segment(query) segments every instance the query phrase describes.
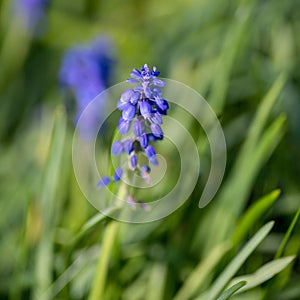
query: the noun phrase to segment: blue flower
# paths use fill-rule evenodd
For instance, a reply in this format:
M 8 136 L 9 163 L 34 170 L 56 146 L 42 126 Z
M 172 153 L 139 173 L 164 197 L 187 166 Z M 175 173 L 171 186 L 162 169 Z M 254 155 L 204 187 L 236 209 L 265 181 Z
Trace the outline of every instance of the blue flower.
M 36 31 L 42 29 L 37 27 L 41 25 L 46 20 L 46 15 L 45 11 L 50 1 L 48 0 L 15 0 L 15 10 L 17 14 L 19 19 L 21 20 L 23 24 L 22 25 L 32 34 Z
M 64 89 L 71 91 L 73 93 L 77 103 L 77 110 L 74 121 L 77 122 L 82 113 L 89 103 L 101 92 L 108 87 L 109 82 L 112 72 L 113 60 L 111 56 L 111 52 L 112 48 L 110 42 L 107 38 L 102 38 L 100 39 L 96 39 L 86 45 L 80 46 L 75 46 L 66 51 L 63 57 L 59 77 L 60 83 Z M 99 114 L 96 112 L 88 118 L 86 118 L 89 124 L 85 124 L 84 133 L 86 136 L 91 130 L 96 128 L 99 123 Z M 102 101 L 101 105 L 105 105 L 104 101 Z M 101 111 L 101 107 L 99 107 L 97 111 Z
M 134 88 L 125 90 L 120 96 L 117 107 L 122 113 L 118 125 L 118 130 L 121 135 L 129 135 L 123 140 L 115 141 L 112 146 L 112 155 L 121 155 L 125 152 L 127 155 L 127 161 L 128 171 L 138 171 L 139 175 L 147 182 L 151 181 L 149 175 L 151 170 L 148 164 L 139 165 L 139 156 L 143 155 L 147 157 L 149 164 L 156 166 L 158 165 L 157 155 L 154 147 L 151 143 L 162 140 L 164 136 L 161 126 L 163 122 L 163 116 L 166 115 L 169 108 L 168 102 L 162 97 L 162 92 L 159 87 L 165 87 L 165 82 L 157 78 L 159 72 L 154 66 L 152 70 L 146 64 L 139 70 L 134 68 L 131 74 L 131 78 L 127 79 L 128 83 L 137 84 Z M 115 176 L 111 181 L 119 181 L 121 176 Z M 129 131 L 132 123 L 132 132 Z M 119 172 L 124 170 L 118 167 Z

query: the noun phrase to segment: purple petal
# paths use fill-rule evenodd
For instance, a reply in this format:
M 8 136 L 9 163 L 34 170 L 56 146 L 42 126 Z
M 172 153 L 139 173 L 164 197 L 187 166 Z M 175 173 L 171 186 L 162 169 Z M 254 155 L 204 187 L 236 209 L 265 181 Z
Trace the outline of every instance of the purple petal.
M 141 92 L 143 92 L 143 87 L 139 85 L 138 85 L 134 87 L 134 91 Z
M 112 145 L 111 151 L 114 156 L 122 154 L 123 150 L 123 145 L 121 141 L 115 141 Z
M 129 139 L 127 141 L 126 139 L 123 143 L 124 150 L 128 155 L 133 151 L 134 147 L 133 140 Z
M 151 98 L 152 96 L 152 92 L 149 86 L 146 86 L 144 89 L 145 96 L 148 98 Z
M 161 124 L 163 123 L 161 114 L 158 112 L 156 112 L 152 114 L 151 121 L 157 124 Z
M 126 82 L 131 84 L 136 83 L 140 82 L 139 81 L 135 79 L 131 78 L 128 78 L 126 81 Z
M 145 118 L 149 118 L 151 117 L 152 109 L 152 108 L 148 101 L 144 101 L 140 103 L 140 107 L 139 105 L 141 115 Z
M 137 155 L 135 154 L 131 156 L 130 159 L 130 168 L 133 170 L 135 170 L 137 166 L 138 160 Z
M 123 109 L 122 115 L 123 119 L 128 120 L 128 121 L 133 119 L 135 116 L 136 111 L 136 107 L 128 103 L 126 107 L 126 108 Z
M 124 91 L 121 96 L 120 101 L 125 102 L 127 102 L 128 103 L 133 95 L 134 95 L 134 91 L 131 89 L 127 89 L 129 90 Z
M 131 104 L 136 105 L 138 101 L 140 98 L 140 93 L 138 92 L 134 92 L 134 93 L 130 99 Z
M 120 181 L 121 178 L 123 174 L 123 169 L 119 167 L 115 170 L 114 177 L 114 181 L 116 182 Z
M 119 120 L 118 129 L 120 133 L 120 134 L 124 135 L 124 134 L 128 133 L 128 132 L 130 128 L 131 122 L 126 120 L 125 120 L 121 117 Z
M 111 181 L 109 177 L 106 176 L 102 177 L 102 179 L 98 182 L 97 186 L 98 188 L 102 188 L 108 185 L 110 182 Z
M 165 99 L 159 98 L 161 99 L 156 99 L 155 104 L 156 107 L 158 112 L 161 114 L 166 115 L 166 111 L 169 109 L 169 105 L 167 101 Z
M 156 76 L 154 77 L 159 76 L 160 72 L 157 70 L 156 66 L 153 66 L 153 70 L 151 71 L 151 75 Z
M 133 131 L 135 135 L 136 136 L 138 137 L 143 134 L 144 130 L 143 129 L 143 125 L 141 121 L 137 120 L 133 123 Z
M 156 156 L 156 152 L 153 146 L 151 145 L 150 145 L 146 147 L 145 150 L 145 154 L 146 154 L 148 158 L 154 157 Z
M 141 169 L 141 172 L 146 173 L 150 173 L 151 170 L 149 166 L 147 165 L 142 165 L 140 169 Z
M 150 179 L 149 174 L 151 169 L 150 168 L 148 165 L 143 165 L 140 169 L 140 175 L 146 182 L 150 183 Z
M 155 157 L 151 157 L 150 156 L 149 161 L 152 165 L 157 166 L 158 164 L 157 158 Z
M 142 148 L 146 148 L 148 145 L 148 138 L 146 133 L 144 133 L 139 137 L 139 141 Z
M 129 206 L 133 209 L 136 209 L 136 203 L 134 199 L 131 195 L 128 195 L 127 198 L 126 202 L 127 202 Z
M 159 137 L 159 138 L 163 136 L 163 132 L 161 128 L 158 124 L 154 123 L 152 123 L 151 126 L 151 131 L 155 137 Z
M 136 79 L 142 79 L 141 72 L 135 68 L 135 70 L 134 68 L 130 75 L 132 77 Z
M 123 102 L 120 100 L 119 99 L 117 106 L 118 109 L 122 111 L 125 109 L 126 109 L 126 108 L 128 104 L 127 102 Z
M 163 87 L 167 86 L 165 85 L 167 84 L 163 81 L 159 79 L 155 79 L 157 78 L 153 79 L 152 83 L 156 86 Z

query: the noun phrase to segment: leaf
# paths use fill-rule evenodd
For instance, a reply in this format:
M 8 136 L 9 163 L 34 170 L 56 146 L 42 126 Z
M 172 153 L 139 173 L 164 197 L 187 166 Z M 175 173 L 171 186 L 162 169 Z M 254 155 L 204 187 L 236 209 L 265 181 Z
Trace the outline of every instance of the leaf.
M 203 284 L 212 270 L 218 263 L 224 255 L 228 250 L 231 244 L 228 243 L 222 243 L 214 248 L 210 253 L 204 260 L 199 262 L 199 263 L 185 281 L 183 285 L 177 293 L 173 300 L 182 300 L 187 299 L 195 294 L 200 288 Z
M 81 228 L 77 234 L 74 237 L 72 241 L 72 243 L 73 245 L 77 243 L 84 234 L 99 223 L 107 218 L 107 214 L 112 213 L 112 212 L 117 210 L 121 208 L 114 206 L 108 208 L 102 213 L 98 213 L 96 214 L 88 220 L 86 222 Z
M 295 256 L 289 256 L 287 257 L 282 258 L 275 260 L 274 260 L 264 265 L 260 268 L 254 273 L 249 275 L 240 276 L 233 279 L 229 286 L 234 285 L 242 280 L 248 281 L 247 282 L 247 286 L 244 287 L 237 292 L 240 293 L 255 287 L 263 283 L 271 278 L 281 271 L 294 260 Z
M 247 285 L 247 281 L 241 281 L 232 286 L 224 292 L 221 295 L 217 300 L 226 300 L 230 298 L 233 294 L 244 286 Z
M 272 108 L 283 87 L 286 80 L 286 76 L 281 74 L 278 78 L 262 101 L 251 124 L 247 137 L 241 149 L 238 154 L 237 158 L 228 178 L 220 192 L 218 197 L 219 205 L 215 210 L 211 211 L 200 225 L 199 231 L 205 236 L 205 242 L 201 241 L 204 246 L 204 253 L 209 252 L 212 247 L 230 236 L 235 227 L 237 218 L 239 217 L 244 207 L 256 177 L 265 162 L 271 155 L 277 145 L 280 141 L 284 133 L 283 128 L 285 121 L 285 116 L 281 114 L 266 130 L 265 127 Z M 205 228 L 205 232 L 201 232 L 201 228 Z M 199 238 L 197 241 L 200 244 Z
M 150 274 L 148 282 L 148 289 L 146 294 L 145 297 L 146 300 L 157 300 L 164 299 L 164 290 L 166 286 L 167 272 L 167 264 L 163 263 L 154 263 L 151 267 Z
M 274 83 L 269 91 L 266 95 L 262 100 L 261 105 L 260 105 L 253 121 L 251 125 L 247 139 L 243 147 L 242 152 L 251 152 L 255 146 L 265 127 L 268 118 L 277 98 L 282 90 L 287 79 L 287 77 L 285 74 L 281 74 Z
M 211 288 L 210 288 L 206 294 L 206 299 L 215 299 L 221 292 L 234 275 L 239 269 L 250 255 L 255 249 L 263 240 L 271 230 L 275 222 L 271 221 L 262 227 L 251 239 L 242 249 L 237 255 L 229 264 L 221 274 L 215 281 Z
M 276 253 L 275 258 L 276 259 L 280 257 L 281 257 L 282 253 L 283 253 L 284 249 L 286 246 L 290 237 L 291 237 L 292 232 L 298 220 L 300 212 L 300 208 L 299 208 L 296 213 L 285 235 Z
M 55 201 L 57 197 L 56 193 L 60 180 L 60 172 L 61 164 L 65 142 L 66 126 L 66 116 L 63 109 L 59 108 L 56 112 L 54 125 L 52 133 L 51 145 L 43 179 L 41 194 L 41 203 L 40 203 L 43 222 L 43 228 L 41 240 L 37 249 L 35 268 L 35 272 L 36 280 L 34 286 L 33 299 L 47 299 L 43 294 L 50 285 L 52 276 L 53 250 L 53 226 L 55 222 Z
M 240 14 L 238 18 L 235 18 L 235 21 L 229 29 L 224 40 L 223 46 L 223 50 L 219 58 L 215 75 L 212 85 L 212 89 L 209 103 L 217 114 L 223 111 L 223 109 L 231 77 L 230 78 L 235 61 L 240 51 L 243 44 L 250 37 L 249 30 L 249 23 L 250 17 L 253 11 L 253 5 L 249 5 L 246 9 L 244 8 L 243 13 Z
M 280 190 L 276 190 L 264 196 L 258 200 L 251 206 L 248 209 L 238 224 L 237 224 L 235 232 L 232 239 L 233 241 L 233 246 L 238 246 L 241 241 L 242 241 L 246 234 L 249 230 L 265 213 L 272 205 L 277 198 L 278 198 L 280 194 Z

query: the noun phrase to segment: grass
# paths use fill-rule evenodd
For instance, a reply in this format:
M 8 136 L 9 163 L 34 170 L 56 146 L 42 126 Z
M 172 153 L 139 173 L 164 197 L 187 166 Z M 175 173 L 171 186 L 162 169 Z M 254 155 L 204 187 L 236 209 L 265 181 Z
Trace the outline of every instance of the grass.
M 51 2 L 46 14 L 48 23 L 42 36 L 28 36 L 11 15 L 11 1 L 1 0 L 0 5 L 0 196 L 0 299 L 18 300 L 29 299 L 71 299 L 174 300 L 205 299 L 261 300 L 276 299 L 295 300 L 300 298 L 299 279 L 299 217 L 300 197 L 299 182 L 300 170 L 298 166 L 300 141 L 299 113 L 300 79 L 299 67 L 300 27 L 299 19 L 300 4 L 296 1 L 214 1 L 202 0 L 153 2 L 80 0 L 75 3 L 64 0 Z M 129 224 L 115 221 L 101 214 L 85 199 L 75 178 L 72 163 L 72 141 L 74 128 L 71 104 L 74 99 L 66 99 L 57 81 L 62 54 L 73 44 L 87 42 L 97 34 L 111 37 L 115 48 L 115 59 L 113 84 L 126 79 L 131 69 L 147 63 L 157 65 L 164 77 L 183 82 L 205 97 L 217 114 L 225 133 L 227 145 L 227 162 L 224 179 L 218 192 L 210 205 L 200 209 L 198 205 L 210 171 L 211 156 L 208 141 L 198 123 L 184 111 L 174 108 L 174 115 L 191 134 L 200 155 L 200 175 L 195 188 L 187 201 L 171 215 L 161 220 L 143 224 Z M 114 125 L 108 122 L 108 128 L 96 143 L 99 165 L 108 166 L 108 149 Z M 169 144 L 167 158 L 175 175 L 179 172 L 178 157 Z M 172 189 L 173 182 L 164 180 L 164 187 L 155 193 Z M 87 165 L 83 169 L 87 183 L 91 184 Z M 144 190 L 145 201 L 151 201 L 151 193 Z M 121 208 L 109 206 L 106 212 L 111 213 Z M 178 136 L 182 145 L 187 146 L 185 137 Z M 192 107 L 196 115 L 201 113 L 197 105 Z M 181 103 L 190 101 L 184 98 Z

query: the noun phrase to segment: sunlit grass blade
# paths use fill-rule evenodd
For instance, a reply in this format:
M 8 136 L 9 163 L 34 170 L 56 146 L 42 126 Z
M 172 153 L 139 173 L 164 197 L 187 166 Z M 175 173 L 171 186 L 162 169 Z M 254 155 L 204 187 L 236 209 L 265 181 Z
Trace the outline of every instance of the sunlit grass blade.
M 64 111 L 61 108 L 56 111 L 51 143 L 47 164 L 44 175 L 42 186 L 40 207 L 42 216 L 42 228 L 41 239 L 37 249 L 35 269 L 35 278 L 33 299 L 42 300 L 47 299 L 42 296 L 43 294 L 50 285 L 52 280 L 53 256 L 53 228 L 55 217 L 55 209 L 56 193 L 59 182 L 61 164 L 63 153 L 66 129 L 66 116 Z
M 127 300 L 137 300 L 142 299 L 144 298 L 147 291 L 146 286 L 147 288 L 147 283 L 149 279 L 149 273 L 150 271 L 149 264 L 145 264 L 145 266 L 143 270 L 131 284 L 123 290 L 122 297 L 122 299 Z
M 205 226 L 209 227 L 210 234 L 206 233 L 207 239 L 205 246 L 205 252 L 218 243 L 227 238 L 232 234 L 235 227 L 236 221 L 242 210 L 244 209 L 245 203 L 250 192 L 255 179 L 264 162 L 268 159 L 283 136 L 283 126 L 285 122 L 285 116 L 279 116 L 264 133 L 259 143 L 253 151 L 244 157 L 240 165 L 235 167 L 231 176 L 226 183 L 224 188 L 219 195 L 221 201 L 219 206 L 215 210 L 211 212 L 214 216 L 208 217 Z
M 241 281 L 235 284 L 225 291 L 219 296 L 217 300 L 226 300 L 228 299 L 239 290 L 246 285 L 247 285 L 247 281 Z
M 106 215 L 121 208 L 114 206 L 108 208 L 103 211 L 103 213 L 98 213 L 96 214 L 83 224 L 79 231 L 75 236 L 72 241 L 73 245 L 74 244 L 81 238 L 91 229 L 102 221 L 109 217 Z
M 249 207 L 237 225 L 232 239 L 233 245 L 234 247 L 239 245 L 240 241 L 241 242 L 252 227 L 266 212 L 272 205 L 280 195 L 280 190 L 276 190 L 272 192 L 271 192 L 255 202 L 252 206 Z
M 231 210 L 234 216 L 238 216 L 244 206 L 245 200 L 246 200 L 254 180 L 258 172 L 265 162 L 270 156 L 280 141 L 284 133 L 283 127 L 285 123 L 286 117 L 281 115 L 266 129 L 258 142 L 254 145 L 252 145 L 252 151 L 244 155 L 240 165 L 235 165 L 234 172 L 227 185 L 223 195 L 224 199 L 223 203 L 227 208 Z M 236 200 L 234 204 L 232 202 L 235 198 Z M 244 170 L 248 170 L 245 174 Z
M 206 239 L 204 252 L 208 252 L 212 247 L 229 236 L 234 226 L 236 221 L 245 205 L 255 179 L 259 171 L 268 158 L 269 158 L 280 141 L 284 133 L 283 127 L 285 122 L 285 116 L 281 115 L 266 129 L 264 129 L 270 114 L 271 110 L 284 86 L 286 79 L 286 75 L 280 75 L 260 104 L 251 125 L 245 141 L 238 155 L 227 181 L 223 184 L 223 188 L 219 193 L 218 199 L 220 204 L 217 208 L 209 213 L 203 223 L 201 221 L 199 229 L 201 233 L 201 228 L 209 228 L 209 233 L 203 233 Z
M 271 230 L 275 222 L 271 221 L 262 227 L 251 239 L 242 249 L 229 264 L 221 274 L 215 281 L 209 290 L 205 294 L 207 299 L 211 300 L 217 298 L 228 283 L 250 255 L 260 243 L 261 243 Z M 200 296 L 200 299 L 204 298 Z
M 164 292 L 167 276 L 167 265 L 164 263 L 154 263 L 151 267 L 147 293 L 145 297 L 145 300 L 164 300 Z
M 276 253 L 275 258 L 276 259 L 280 258 L 281 257 L 286 246 L 291 236 L 294 229 L 299 218 L 300 212 L 300 208 L 299 208 L 294 217 L 283 239 Z
M 249 31 L 252 27 L 248 26 L 250 17 L 252 12 L 252 8 L 253 4 L 251 4 L 247 7 L 243 7 L 239 14 L 236 15 L 235 21 L 231 24 L 232 26 L 228 31 L 223 44 L 223 50 L 220 57 L 217 65 L 217 69 L 213 82 L 211 94 L 209 98 L 210 104 L 214 110 L 217 114 L 222 112 L 224 105 L 228 89 L 231 74 L 234 64 L 237 55 L 241 49 L 241 47 L 250 36 Z
M 255 287 L 263 283 L 273 277 L 280 272 L 285 268 L 294 260 L 295 256 L 290 256 L 282 258 L 275 260 L 274 260 L 264 265 L 255 272 L 253 274 L 240 276 L 233 279 L 231 283 L 228 285 L 234 285 L 238 282 L 243 281 L 241 280 L 247 281 L 247 285 L 238 291 L 238 293 L 243 292 L 247 290 Z
M 260 105 L 251 124 L 246 140 L 241 150 L 241 152 L 236 163 L 240 163 L 241 160 L 245 159 L 245 156 L 249 153 L 255 148 L 258 141 L 263 132 L 268 118 L 272 109 L 286 82 L 287 78 L 285 74 L 281 74 L 274 83 L 271 88 L 266 95 L 262 100 Z
M 106 282 L 107 275 L 109 266 L 109 261 L 111 254 L 113 246 L 118 230 L 120 224 L 114 221 L 112 221 L 106 226 L 103 240 L 101 246 L 96 272 L 88 299 L 91 300 L 95 300 L 102 299 Z
M 51 285 L 45 292 L 42 297 L 46 299 L 56 299 L 57 295 L 72 281 L 80 274 L 84 273 L 84 268 L 90 266 L 88 265 L 93 263 L 97 259 L 96 252 L 95 246 L 88 249 L 84 249 L 68 267 Z M 97 255 L 99 252 L 97 250 Z
M 228 243 L 223 243 L 216 246 L 206 258 L 197 265 L 191 274 L 187 277 L 182 286 L 174 298 L 174 300 L 183 300 L 188 299 L 194 295 L 199 290 L 210 274 L 215 266 L 216 266 L 224 255 L 229 249 L 231 245 Z

